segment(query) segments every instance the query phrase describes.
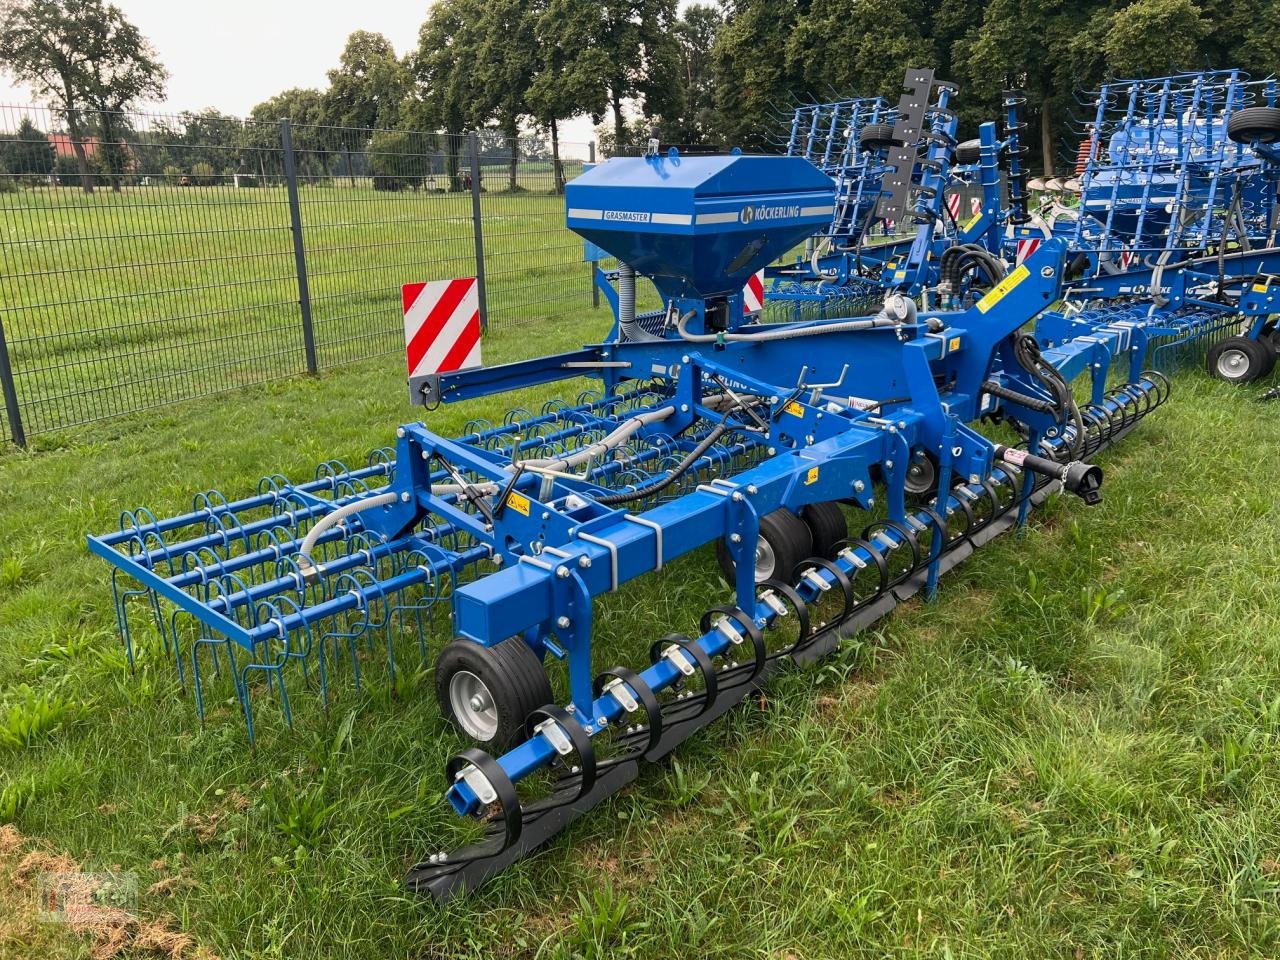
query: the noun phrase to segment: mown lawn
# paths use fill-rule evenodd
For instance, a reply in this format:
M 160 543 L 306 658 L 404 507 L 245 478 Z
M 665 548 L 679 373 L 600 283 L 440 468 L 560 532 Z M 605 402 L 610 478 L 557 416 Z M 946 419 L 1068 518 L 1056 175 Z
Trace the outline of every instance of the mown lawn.
M 442 907 L 400 891 L 405 866 L 460 836 L 442 801 L 442 760 L 462 742 L 438 719 L 429 671 L 408 671 L 393 693 L 371 667 L 362 695 L 344 683 L 327 715 L 301 691 L 292 733 L 263 697 L 255 750 L 224 685 L 203 728 L 154 644 L 130 677 L 115 634 L 107 567 L 86 553 L 84 534 L 112 529 L 121 508 L 185 509 L 194 490 L 247 491 L 264 472 L 306 477 L 317 462 L 386 444 L 410 410 L 397 361 L 356 363 L 316 379 L 297 378 L 39 439 L 31 453 L 0 453 L 0 739 L 16 741 L 0 747 L 0 819 L 85 866 L 137 872 L 143 916 L 170 921 L 220 956 L 253 958 L 654 957 L 864 958 L 897 957 L 1107 958 L 1272 957 L 1280 953 L 1280 555 L 1280 410 L 1193 371 L 1180 377 L 1174 397 L 1101 461 L 1108 472 L 1104 505 L 1052 500 L 1023 537 L 1001 537 L 948 577 L 935 604 L 913 603 L 818 669 L 782 675 L 763 700 L 743 705 L 546 848 L 474 897 Z M 728 598 L 706 549 L 600 603 L 605 659 L 635 664 L 661 632 L 690 628 L 705 607 Z M 496 331 L 485 347 L 491 362 L 566 347 L 601 333 L 597 321 Z M 10 914 L 30 890 L 0 895 L 0 956 L 87 956 L 88 942 L 40 927 L 38 949 Z M 430 415 L 442 432 L 508 405 L 487 400 Z M 33 697 L 64 712 L 25 734 Z M 532 407 L 544 394 L 532 390 L 515 400 Z

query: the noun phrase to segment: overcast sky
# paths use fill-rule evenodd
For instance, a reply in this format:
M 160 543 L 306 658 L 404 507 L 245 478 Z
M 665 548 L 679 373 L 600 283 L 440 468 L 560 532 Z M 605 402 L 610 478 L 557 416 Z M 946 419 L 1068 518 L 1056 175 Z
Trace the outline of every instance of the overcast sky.
M 416 46 L 418 31 L 430 6 L 430 0 L 308 0 L 221 0 L 217 4 L 196 6 L 175 4 L 170 0 L 114 0 L 124 13 L 153 43 L 170 74 L 166 100 L 157 106 L 160 112 L 214 108 L 236 115 L 246 115 L 252 106 L 289 87 L 325 87 L 327 69 L 336 66 L 347 35 L 360 28 L 385 34 L 401 55 Z M 0 103 L 29 104 L 31 93 L 0 74 Z M 588 118 L 580 118 L 562 127 L 561 138 L 567 142 L 592 140 L 594 134 Z

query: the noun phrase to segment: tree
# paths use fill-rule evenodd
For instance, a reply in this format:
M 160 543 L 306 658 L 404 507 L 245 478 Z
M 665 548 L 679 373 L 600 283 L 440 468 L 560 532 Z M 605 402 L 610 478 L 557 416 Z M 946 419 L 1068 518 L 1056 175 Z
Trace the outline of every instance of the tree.
M 777 108 L 791 101 L 799 84 L 792 72 L 795 64 L 782 56 L 789 37 L 809 7 L 805 0 L 728 0 L 726 23 L 719 33 L 712 57 L 717 121 L 721 136 L 727 144 L 751 148 L 763 146 L 767 141 L 769 131 L 778 124 Z
M 333 125 L 369 129 L 376 128 L 389 129 L 397 126 L 401 118 L 401 109 L 412 84 L 412 77 L 406 65 L 396 54 L 390 42 L 381 34 L 362 30 L 353 32 L 348 38 L 337 68 L 328 71 L 329 89 L 323 94 L 323 116 L 325 122 Z
M 1074 89 L 1095 85 L 1103 78 L 1080 72 L 1083 60 L 1078 37 L 1089 35 L 1090 28 L 1110 13 L 1111 5 L 1100 0 L 1082 0 L 1068 4 L 1045 4 L 1037 0 L 990 0 L 981 24 L 971 28 L 953 49 L 953 60 L 970 90 L 997 92 L 1003 87 L 1015 86 L 1025 88 L 1029 98 L 1028 123 L 1039 123 L 1039 148 L 1046 176 L 1054 173 L 1054 144 L 1058 130 L 1065 130 L 1066 110 Z
M 815 0 L 808 12 L 797 25 L 786 45 L 789 73 L 800 80 L 808 91 L 821 97 L 829 90 L 847 91 L 857 96 L 884 95 L 895 101 L 902 88 L 902 78 L 907 67 L 916 62 L 930 63 L 935 59 L 929 45 L 899 0 Z
M 476 110 L 487 118 L 494 118 L 507 142 L 508 190 L 516 190 L 519 153 L 518 139 L 520 119 L 530 113 L 528 92 L 538 66 L 536 34 L 537 15 L 525 0 L 487 0 L 480 27 L 481 41 L 476 50 L 472 66 L 484 95 Z
M 463 190 L 460 166 L 464 130 L 481 126 L 488 118 L 484 108 L 490 102 L 469 62 L 485 41 L 482 28 L 485 0 L 440 0 L 431 9 L 430 15 L 421 28 L 418 47 L 411 60 L 411 68 L 423 93 L 421 100 L 414 104 L 409 115 L 409 122 L 420 129 L 443 128 L 448 133 L 447 170 L 451 190 Z
M 1195 65 L 1200 43 L 1209 32 L 1209 27 L 1190 0 L 1138 0 L 1110 16 L 1103 48 L 1107 63 L 1113 73 L 1130 77 L 1158 75 Z
M 0 163 L 8 173 L 33 177 L 47 177 L 54 169 L 56 160 L 54 148 L 45 134 L 38 129 L 29 117 L 24 117 L 13 137 L 0 143 Z
M 594 44 L 595 3 L 591 0 L 548 0 L 539 7 L 535 7 L 534 40 L 538 56 L 530 86 L 526 94 L 530 113 L 550 131 L 556 193 L 563 192 L 565 180 L 560 152 L 558 121 L 586 112 L 600 118 L 606 107 L 605 92 L 596 80 L 608 70 L 607 55 Z
M 250 120 L 244 124 L 238 139 L 240 164 L 256 171 L 265 183 L 268 175 L 267 158 L 279 157 L 282 146 L 280 126 L 282 120 L 289 120 L 298 169 L 305 175 L 317 172 L 314 168 L 322 161 L 327 146 L 322 128 L 326 113 L 324 94 L 313 88 L 290 88 L 256 105 L 250 111 Z M 365 140 L 361 137 L 360 142 L 353 146 L 363 150 Z M 348 157 L 353 145 L 347 145 Z
M 663 113 L 654 132 L 661 141 L 683 144 L 703 144 L 709 141 L 715 126 L 714 91 L 712 63 L 712 53 L 723 19 L 718 9 L 711 5 L 695 3 L 686 9 L 675 26 L 675 50 L 678 60 L 674 76 L 681 89 L 678 101 L 679 111 Z
M 103 143 L 116 144 L 114 115 L 139 101 L 162 96 L 166 75 L 149 43 L 115 6 L 97 0 L 6 0 L 0 8 L 0 63 L 14 78 L 32 87 L 36 97 L 55 106 L 65 117 L 78 163 L 83 190 L 92 193 L 93 181 L 85 148 L 85 111 L 92 111 L 103 126 Z M 113 177 L 113 184 L 118 187 L 118 177 Z

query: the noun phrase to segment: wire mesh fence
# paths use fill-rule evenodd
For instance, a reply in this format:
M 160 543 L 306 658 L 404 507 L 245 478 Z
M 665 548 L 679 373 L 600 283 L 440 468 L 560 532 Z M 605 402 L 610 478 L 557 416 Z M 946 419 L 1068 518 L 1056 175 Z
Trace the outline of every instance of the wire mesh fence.
M 0 397 L 4 404 L 0 438 L 23 443 L 30 436 L 359 359 L 397 353 L 404 347 L 399 288 L 405 282 L 473 275 L 483 278 L 486 321 L 500 326 L 565 317 L 592 305 L 591 276 L 578 239 L 563 227 L 563 186 L 595 152 L 590 144 L 552 144 L 544 138 L 342 128 L 241 120 L 209 112 L 171 115 L 121 114 L 71 116 L 41 108 L 0 106 Z

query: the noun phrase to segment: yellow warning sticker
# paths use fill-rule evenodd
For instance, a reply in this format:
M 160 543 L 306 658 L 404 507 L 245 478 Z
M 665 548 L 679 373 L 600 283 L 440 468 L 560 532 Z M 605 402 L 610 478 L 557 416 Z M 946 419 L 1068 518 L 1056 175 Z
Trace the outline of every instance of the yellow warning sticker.
M 961 343 L 961 338 L 958 335 L 949 341 L 948 350 L 950 352 L 960 349 Z
M 1261 293 L 1265 293 L 1268 291 L 1268 287 L 1265 283 L 1261 284 L 1255 283 L 1252 287 L 1253 292 Z
M 817 482 L 819 475 L 819 467 L 810 467 L 807 473 L 805 485 L 811 485 Z
M 803 418 L 804 414 L 804 407 L 798 402 L 791 400 L 786 403 L 783 408 L 784 412 L 798 418 Z
M 962 225 L 962 230 L 967 232 L 973 228 L 978 223 L 982 216 L 982 213 L 978 213 Z
M 1006 296 L 1019 284 L 1031 274 L 1025 264 L 1018 267 L 987 293 L 976 305 L 980 312 L 984 314 Z
M 524 516 L 528 517 L 530 513 L 530 501 L 527 497 L 517 492 L 513 491 L 508 494 L 506 502 L 507 506 Z

